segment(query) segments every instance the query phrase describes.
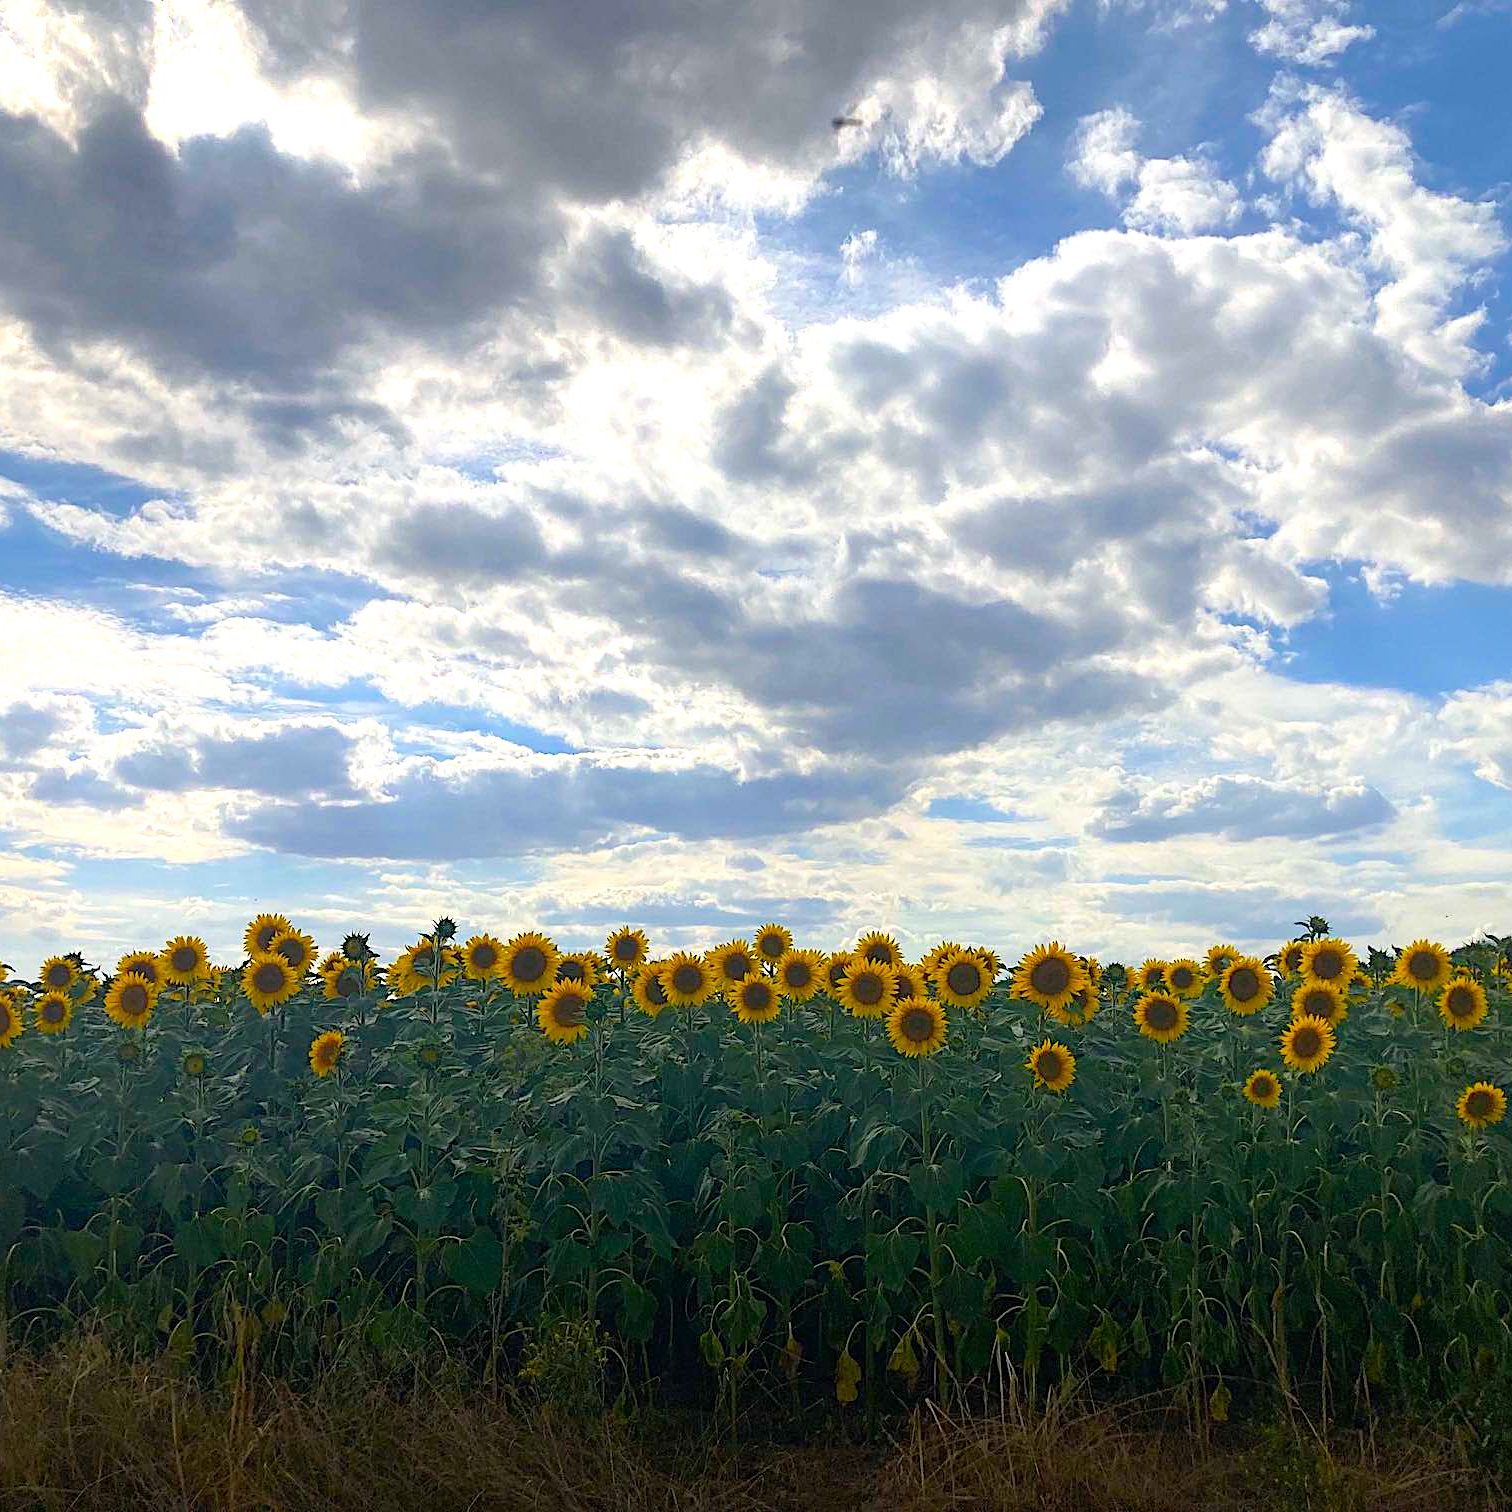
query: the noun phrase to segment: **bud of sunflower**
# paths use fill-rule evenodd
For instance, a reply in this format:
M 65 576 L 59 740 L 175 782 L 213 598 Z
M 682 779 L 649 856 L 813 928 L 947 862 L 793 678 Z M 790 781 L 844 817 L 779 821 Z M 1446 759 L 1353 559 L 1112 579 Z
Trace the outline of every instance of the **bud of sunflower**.
M 1371 1085 L 1377 1092 L 1388 1092 L 1396 1089 L 1399 1084 L 1399 1079 L 1396 1072 L 1389 1067 L 1381 1066 L 1373 1069 L 1371 1073 Z
M 375 958 L 367 934 L 352 933 L 343 938 L 342 953 L 348 961 L 360 962 Z
M 454 938 L 457 932 L 457 924 L 448 917 L 443 917 L 434 924 L 433 937 L 441 941 L 448 941 Z

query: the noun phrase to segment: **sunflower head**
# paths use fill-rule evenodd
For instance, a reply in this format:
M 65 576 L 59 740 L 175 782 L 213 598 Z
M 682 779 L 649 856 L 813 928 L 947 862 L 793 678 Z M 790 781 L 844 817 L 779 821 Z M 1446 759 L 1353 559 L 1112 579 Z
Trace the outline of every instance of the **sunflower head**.
M 1278 952 L 1276 958 L 1278 971 L 1284 976 L 1300 975 L 1303 956 L 1308 942 L 1294 939 L 1283 945 Z
M 498 976 L 502 968 L 504 953 L 504 944 L 491 934 L 481 933 L 468 938 L 459 949 L 463 973 L 470 981 L 488 981 Z
M 1457 976 L 1450 980 L 1440 993 L 1438 1007 L 1441 1018 L 1448 1028 L 1458 1031 L 1473 1029 L 1481 1023 L 1487 1015 L 1488 1005 L 1485 990 L 1478 982 L 1467 976 Z
M 1236 946 L 1221 942 L 1210 947 L 1206 954 L 1206 964 L 1208 975 L 1216 978 L 1242 955 Z
M 184 1056 L 182 1062 L 182 1068 L 186 1076 L 197 1079 L 205 1075 L 207 1068 L 207 1057 L 202 1051 L 189 1051 Z
M 758 958 L 766 965 L 774 965 L 793 949 L 793 935 L 785 926 L 774 922 L 763 925 L 755 933 L 753 943 Z
M 289 1001 L 299 991 L 299 977 L 282 955 L 265 955 L 249 962 L 243 970 L 241 980 L 244 993 L 261 1016 L 273 1009 Z
M 706 1001 L 715 992 L 717 985 L 711 970 L 703 955 L 680 950 L 663 962 L 660 978 L 669 1003 L 676 1007 L 695 1007 Z
M 893 1005 L 887 1016 L 887 1031 L 890 1042 L 899 1053 L 912 1059 L 933 1055 L 945 1046 L 948 1032 L 948 1018 L 941 1002 L 915 997 L 902 999 Z
M 155 985 L 134 974 L 115 978 L 106 996 L 105 1009 L 108 1016 L 122 1028 L 134 1029 L 143 1027 L 150 1019 L 154 1010 L 158 991 Z
M 261 913 L 248 924 L 244 933 L 244 947 L 246 956 L 253 957 L 266 953 L 277 935 L 292 929 L 291 921 L 281 914 Z
M 116 966 L 116 975 L 134 974 L 142 977 L 155 984 L 160 984 L 163 979 L 159 954 L 151 951 L 133 951 L 121 957 Z
M 980 1006 L 990 994 L 993 983 L 992 976 L 977 952 L 963 949 L 948 956 L 938 963 L 932 977 L 937 997 L 948 1006 L 966 1009 L 974 1009 Z
M 1244 1097 L 1255 1106 L 1266 1109 L 1274 1109 L 1281 1102 L 1282 1088 L 1279 1077 L 1274 1073 L 1266 1069 L 1257 1069 L 1252 1072 L 1246 1081 L 1243 1090 Z
M 754 950 L 748 941 L 735 939 L 715 947 L 707 953 L 706 959 L 720 991 L 756 973 L 758 966 Z
M 1304 945 L 1301 962 L 1301 974 L 1306 979 L 1345 988 L 1359 966 L 1353 949 L 1343 940 L 1329 936 L 1308 942 Z
M 74 1008 L 73 1000 L 66 992 L 50 991 L 39 996 L 32 1005 L 34 1020 L 39 1031 L 49 1035 L 63 1033 L 69 1026 Z
M 1332 1055 L 1337 1043 L 1334 1027 L 1327 1021 L 1313 1016 L 1304 1016 L 1293 1019 L 1281 1036 L 1282 1059 L 1290 1069 L 1303 1073 L 1315 1073 Z
M 1057 1022 L 1069 1027 L 1084 1027 L 1100 1011 L 1101 1003 L 1095 988 L 1090 985 L 1074 995 L 1070 1002 L 1063 1007 L 1046 1010 L 1047 1015 Z
M 726 998 L 737 1019 L 745 1024 L 760 1024 L 774 1021 L 781 1012 L 781 998 L 776 985 L 770 977 L 762 975 L 748 977 L 726 989 Z
M 789 950 L 778 960 L 775 974 L 785 997 L 795 1002 L 806 1002 L 811 1000 L 821 988 L 824 960 L 820 953 L 813 950 Z
M 1035 1087 L 1055 1093 L 1065 1092 L 1074 1081 L 1076 1061 L 1069 1047 L 1047 1038 L 1030 1052 L 1026 1065 L 1033 1074 Z
M 52 956 L 43 962 L 39 974 L 39 982 L 43 990 L 69 991 L 80 978 L 80 969 L 69 956 Z
M 927 976 L 931 976 L 944 959 L 960 951 L 964 948 L 958 941 L 941 941 L 924 954 L 919 964 Z
M 302 931 L 291 929 L 281 932 L 273 938 L 267 953 L 282 956 L 296 974 L 302 977 L 309 971 L 315 960 L 317 952 L 313 938 Z
M 537 1010 L 537 1021 L 548 1039 L 555 1044 L 572 1044 L 588 1035 L 588 1011 L 591 1004 L 591 994 L 578 984 L 565 982 L 556 984 L 543 996 Z
M 881 931 L 870 931 L 860 936 L 854 948 L 854 953 L 875 964 L 897 966 L 903 959 L 903 954 L 898 942 L 891 934 Z
M 1131 983 L 1135 990 L 1141 992 L 1156 992 L 1165 990 L 1165 971 L 1167 963 L 1163 960 L 1156 958 L 1148 958 L 1130 974 Z
M 1372 1088 L 1377 1092 L 1384 1093 L 1396 1090 L 1399 1085 L 1399 1078 L 1397 1072 L 1389 1066 L 1377 1066 L 1371 1070 L 1370 1080 Z
M 1348 1009 L 1344 994 L 1340 989 L 1330 984 L 1304 979 L 1294 991 L 1291 1002 L 1291 1012 L 1294 1019 L 1309 1016 L 1316 1017 L 1336 1026 L 1348 1017 Z
M 1204 967 L 1195 960 L 1190 958 L 1179 958 L 1168 963 L 1165 969 L 1164 978 L 1166 987 L 1172 994 L 1185 998 L 1192 998 L 1201 993 L 1204 983 Z
M 616 930 L 607 937 L 604 952 L 610 964 L 616 969 L 627 970 L 635 969 L 645 964 L 649 957 L 649 940 L 643 931 L 626 925 Z
M 309 1062 L 312 1070 L 317 1077 L 327 1077 L 335 1071 L 342 1057 L 346 1041 L 341 1031 L 333 1030 L 320 1034 L 312 1041 L 309 1052 Z
M 1187 1002 L 1168 993 L 1152 992 L 1144 995 L 1136 1001 L 1133 1011 L 1133 1018 L 1141 1034 L 1161 1044 L 1172 1043 L 1183 1035 L 1189 1027 L 1189 1010 Z
M 570 981 L 591 989 L 597 984 L 599 958 L 594 951 L 576 951 L 562 954 L 558 960 L 555 973 L 555 981 Z
M 894 1000 L 893 984 L 895 976 L 892 966 L 867 960 L 859 954 L 852 955 L 850 965 L 841 979 L 839 1001 L 854 1017 L 871 1019 L 885 1017 Z
M 649 1017 L 656 1018 L 670 1003 L 661 977 L 661 971 L 665 963 L 647 961 L 637 970 L 632 980 L 631 987 L 632 996 L 638 1008 Z
M 9 1048 L 23 1031 L 24 1025 L 20 1003 L 14 994 L 7 992 L 0 992 L 0 1048 Z
M 513 937 L 505 948 L 501 973 L 506 986 L 517 996 L 537 996 L 547 993 L 553 983 L 556 965 L 560 952 L 548 936 L 534 932 L 524 932 Z
M 181 935 L 168 941 L 160 954 L 161 973 L 168 982 L 188 986 L 208 974 L 209 964 L 207 948 L 201 938 Z
M 929 996 L 928 985 L 924 973 L 917 967 L 904 962 L 894 968 L 894 976 L 893 989 L 895 1002 L 911 997 L 924 998 Z
M 1505 1116 L 1507 1108 L 1506 1094 L 1497 1086 L 1488 1082 L 1478 1082 L 1467 1086 L 1458 1099 L 1456 1109 L 1459 1118 L 1470 1128 L 1476 1130 L 1483 1129 L 1501 1121 Z
M 1037 947 L 1022 958 L 1013 975 L 1012 982 L 1015 995 L 1051 1012 L 1068 1006 L 1079 992 L 1087 985 L 1086 974 L 1081 962 L 1056 940 Z
M 363 961 L 351 960 L 338 953 L 333 961 L 326 965 L 321 973 L 325 999 L 332 1001 L 358 997 L 376 989 L 378 982 L 377 972 L 371 960 Z
M 842 981 L 852 962 L 852 952 L 841 951 L 831 954 L 823 964 L 823 990 L 832 998 L 839 1002 Z
M 1231 962 L 1219 978 L 1220 995 L 1229 1011 L 1240 1016 L 1251 1016 L 1269 1003 L 1274 993 L 1274 979 L 1257 957 L 1241 955 Z

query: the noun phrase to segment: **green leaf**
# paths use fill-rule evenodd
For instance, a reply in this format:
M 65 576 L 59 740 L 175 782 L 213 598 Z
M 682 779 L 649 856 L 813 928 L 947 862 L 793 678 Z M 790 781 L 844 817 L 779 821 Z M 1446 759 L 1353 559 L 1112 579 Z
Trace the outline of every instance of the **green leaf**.
M 504 1253 L 502 1244 L 492 1230 L 480 1227 L 457 1244 L 447 1246 L 443 1256 L 443 1268 L 450 1278 L 477 1296 L 487 1296 L 497 1289 L 503 1278 Z

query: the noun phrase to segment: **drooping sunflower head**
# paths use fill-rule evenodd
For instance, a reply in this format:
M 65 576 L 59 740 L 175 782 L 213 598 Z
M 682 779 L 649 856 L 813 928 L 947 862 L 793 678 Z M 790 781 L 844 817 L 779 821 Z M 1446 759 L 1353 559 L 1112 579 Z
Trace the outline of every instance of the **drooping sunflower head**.
M 821 988 L 824 959 L 819 951 L 805 949 L 787 951 L 777 962 L 776 976 L 784 995 L 792 1001 L 801 1003 L 810 1001 Z
M 1281 1102 L 1282 1088 L 1279 1077 L 1274 1073 L 1265 1069 L 1257 1069 L 1250 1074 L 1243 1088 L 1243 1096 L 1255 1106 L 1266 1109 L 1274 1109 Z
M 937 997 L 948 1006 L 963 1009 L 976 1009 L 986 1000 L 992 989 L 992 977 L 977 952 L 964 949 L 947 957 L 937 965 L 932 979 Z
M 895 974 L 890 965 L 870 961 L 858 954 L 852 956 L 850 965 L 841 979 L 839 1000 L 842 1006 L 855 1017 L 869 1019 L 885 1017 L 894 1000 L 893 985 Z
M 274 936 L 267 953 L 281 955 L 300 978 L 304 976 L 314 963 L 317 953 L 313 937 L 296 929 L 291 929 Z
M 1136 1001 L 1133 1011 L 1133 1018 L 1141 1034 L 1159 1043 L 1165 1044 L 1172 1043 L 1186 1033 L 1190 1022 L 1188 1005 L 1185 999 L 1177 998 L 1168 993 L 1152 992 L 1144 995 Z
M 891 934 L 881 931 L 871 931 L 860 936 L 854 948 L 854 953 L 875 964 L 897 966 L 905 959 L 898 942 Z
M 11 992 L 0 992 L 0 1048 L 9 1048 L 23 1031 L 24 1023 L 20 1003 L 16 996 Z
M 652 1018 L 657 1017 L 670 1003 L 661 975 L 665 962 L 646 961 L 637 969 L 631 983 L 632 997 L 641 1012 Z
M 1473 1029 L 1483 1021 L 1488 1011 L 1487 997 L 1483 987 L 1469 976 L 1458 976 L 1449 981 L 1440 994 L 1438 1002 L 1439 1013 L 1446 1026 L 1457 1031 Z
M 1257 1012 L 1271 1001 L 1274 990 L 1274 980 L 1257 956 L 1240 956 L 1227 967 L 1219 979 L 1220 995 L 1229 1011 L 1240 1016 L 1248 1016 Z
M 1051 1012 L 1069 1005 L 1077 993 L 1087 985 L 1086 974 L 1079 959 L 1068 951 L 1056 940 L 1037 947 L 1024 956 L 1013 973 L 1012 984 L 1014 994 Z
M 1200 994 L 1204 984 L 1204 967 L 1192 958 L 1179 958 L 1168 963 L 1165 969 L 1164 978 L 1166 989 L 1174 995 L 1185 998 L 1191 998 Z
M 941 1002 L 914 997 L 901 999 L 893 1005 L 887 1016 L 887 1032 L 889 1040 L 898 1053 L 913 1058 L 932 1055 L 944 1047 L 948 1033 L 948 1018 Z
M 604 953 L 613 968 L 627 970 L 634 969 L 644 965 L 649 958 L 649 939 L 642 930 L 627 925 L 616 930 L 607 937 Z
M 489 933 L 479 933 L 467 939 L 460 948 L 463 975 L 470 981 L 488 981 L 498 976 L 502 968 L 504 953 L 504 944 Z
M 1284 1063 L 1292 1070 L 1304 1073 L 1315 1073 L 1330 1058 L 1338 1042 L 1332 1025 L 1324 1019 L 1311 1016 L 1304 1016 L 1293 1020 L 1282 1033 L 1280 1044 Z
M 52 956 L 43 962 L 39 974 L 39 983 L 44 990 L 69 991 L 80 979 L 80 970 L 73 960 L 66 956 Z
M 1311 1016 L 1336 1026 L 1348 1017 L 1348 1008 L 1344 994 L 1338 987 L 1325 983 L 1305 979 L 1296 987 L 1291 1000 L 1291 1012 L 1293 1019 Z
M 572 1044 L 588 1035 L 588 1012 L 591 1002 L 591 993 L 575 983 L 558 983 L 543 996 L 537 1010 L 537 1021 L 548 1039 L 555 1044 Z
M 594 951 L 576 951 L 562 954 L 558 959 L 554 981 L 570 981 L 591 989 L 597 984 L 599 956 Z
M 756 931 L 753 942 L 758 957 L 765 965 L 774 965 L 793 949 L 793 937 L 791 931 L 781 924 L 773 922 L 763 925 Z
M 1294 939 L 1283 945 L 1278 952 L 1276 957 L 1278 969 L 1283 976 L 1300 975 L 1303 956 L 1307 945 L 1307 941 Z
M 1304 978 L 1341 987 L 1346 987 L 1358 967 L 1358 961 L 1352 948 L 1343 940 L 1333 937 L 1325 937 L 1305 943 L 1302 955 L 1301 972 Z
M 1227 943 L 1220 943 L 1210 947 L 1206 954 L 1206 966 L 1208 975 L 1215 978 L 1220 976 L 1241 954 L 1237 947 Z
M 663 963 L 660 978 L 669 1003 L 675 1007 L 695 1007 L 705 1002 L 716 991 L 717 983 L 704 956 L 681 950 L 673 954 Z
M 116 975 L 134 974 L 142 977 L 155 984 L 160 984 L 162 980 L 161 964 L 158 952 L 139 950 L 130 952 L 120 958 L 116 967 Z
M 299 991 L 300 979 L 282 955 L 264 955 L 250 961 L 243 969 L 241 980 L 244 993 L 259 1014 L 263 1015 L 289 1001 Z
M 275 937 L 293 927 L 289 919 L 280 914 L 261 913 L 248 924 L 244 933 L 244 949 L 247 956 L 253 957 L 267 953 Z
M 163 977 L 171 983 L 188 986 L 208 974 L 209 966 L 208 952 L 202 938 L 181 935 L 168 941 L 159 956 Z
M 754 950 L 748 941 L 735 939 L 715 947 L 707 953 L 706 959 L 720 989 L 733 985 L 754 974 L 758 968 Z
M 505 947 L 501 975 L 508 989 L 517 996 L 537 996 L 545 993 L 551 988 L 560 952 L 550 938 L 537 932 L 523 932 L 512 938 Z
M 312 1070 L 317 1077 L 327 1077 L 336 1070 L 344 1051 L 346 1041 L 342 1031 L 332 1030 L 320 1034 L 312 1041 L 309 1052 L 309 1062 Z
M 134 974 L 115 978 L 107 994 L 104 1007 L 108 1016 L 122 1028 L 134 1029 L 143 1027 L 152 1017 L 158 991 L 156 985 Z
M 1471 1129 L 1483 1129 L 1501 1121 L 1505 1117 L 1507 1109 L 1507 1096 L 1496 1084 L 1482 1081 L 1467 1086 L 1458 1099 L 1456 1109 L 1459 1118 Z
M 69 1026 L 74 1008 L 73 1000 L 66 992 L 50 991 L 41 995 L 31 1006 L 36 1026 L 41 1033 L 52 1035 L 64 1032 Z
M 1067 1046 L 1047 1038 L 1030 1052 L 1026 1065 L 1033 1074 L 1035 1087 L 1054 1093 L 1061 1093 L 1068 1089 L 1074 1080 L 1076 1063 L 1075 1057 Z
M 770 977 L 763 975 L 748 977 L 726 989 L 725 995 L 733 1013 L 740 1022 L 748 1024 L 760 1024 L 774 1021 L 781 1013 L 781 999 L 776 985 Z

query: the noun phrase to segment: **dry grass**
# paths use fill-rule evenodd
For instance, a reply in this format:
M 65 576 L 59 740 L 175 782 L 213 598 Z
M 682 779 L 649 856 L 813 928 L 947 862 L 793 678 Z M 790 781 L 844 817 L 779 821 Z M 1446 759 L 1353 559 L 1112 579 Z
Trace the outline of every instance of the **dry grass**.
M 819 1506 L 830 1512 L 954 1512 L 958 1509 L 1046 1509 L 1050 1512 L 1183 1512 L 1193 1507 L 1291 1512 L 1405 1512 L 1504 1507 L 1512 1503 L 1483 1476 L 1456 1463 L 1449 1444 L 1413 1435 L 1410 1446 L 1385 1454 L 1353 1440 L 1322 1448 L 1288 1433 L 1214 1445 L 1174 1428 L 1169 1413 L 1063 1407 L 1028 1421 L 1014 1414 L 958 1422 L 928 1411 L 902 1426 L 895 1445 L 873 1449 L 822 1443 L 730 1451 L 694 1432 L 653 1431 L 524 1411 L 519 1403 L 443 1380 L 404 1391 L 345 1383 L 297 1393 L 274 1381 L 236 1384 L 210 1392 L 161 1362 L 128 1362 L 87 1336 L 38 1357 L 14 1352 L 0 1364 L 0 1508 L 42 1512 L 108 1512 L 139 1508 L 162 1512 L 350 1512 L 413 1508 L 434 1512 L 543 1508 L 572 1512 L 779 1512 Z

